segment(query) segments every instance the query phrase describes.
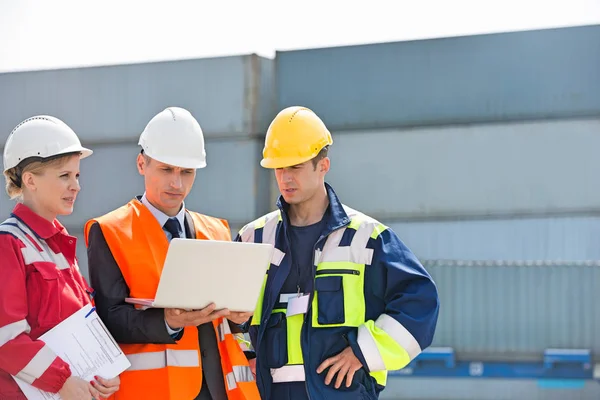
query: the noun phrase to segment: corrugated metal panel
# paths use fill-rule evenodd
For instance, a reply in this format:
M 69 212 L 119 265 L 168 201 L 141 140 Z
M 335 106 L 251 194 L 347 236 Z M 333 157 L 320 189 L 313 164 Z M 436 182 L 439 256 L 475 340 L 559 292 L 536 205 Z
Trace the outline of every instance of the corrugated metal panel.
M 473 260 L 491 259 L 516 260 L 600 260 L 600 216 L 590 216 L 541 218 L 473 220 L 393 223 L 389 225 L 412 251 L 421 259 L 450 259 Z
M 313 108 L 332 129 L 408 126 L 486 121 L 500 121 L 567 116 L 587 116 L 600 114 L 600 38 L 600 25 L 578 27 L 449 38 L 345 47 L 278 52 L 276 59 L 279 106 L 283 107 L 293 105 L 304 105 Z
M 273 61 L 252 55 L 230 57 L 86 68 L 10 73 L 0 74 L 0 129 L 3 139 L 23 119 L 36 114 L 49 114 L 61 118 L 79 134 L 83 142 L 109 142 L 113 140 L 136 139 L 152 117 L 168 106 L 179 106 L 189 109 L 199 121 L 207 136 L 242 136 L 266 131 L 265 109 L 273 102 L 272 79 L 266 79 L 263 69 L 270 71 Z
M 597 173 L 600 169 L 600 159 L 596 154 L 600 144 L 600 119 L 478 125 L 400 130 L 357 131 L 334 134 L 334 143 L 331 150 L 332 168 L 328 178 L 347 204 L 382 220 L 391 221 L 401 219 L 493 215 L 517 215 L 539 213 L 598 211 L 600 203 L 600 187 L 597 183 Z
M 545 348 L 578 348 L 591 349 L 594 354 L 600 354 L 600 267 L 600 263 L 531 263 L 477 263 L 441 261 L 424 264 L 433 277 L 439 289 L 441 307 L 438 326 L 434 340 L 434 346 L 452 346 L 459 354 L 482 354 L 499 357 L 534 357 L 540 359 Z

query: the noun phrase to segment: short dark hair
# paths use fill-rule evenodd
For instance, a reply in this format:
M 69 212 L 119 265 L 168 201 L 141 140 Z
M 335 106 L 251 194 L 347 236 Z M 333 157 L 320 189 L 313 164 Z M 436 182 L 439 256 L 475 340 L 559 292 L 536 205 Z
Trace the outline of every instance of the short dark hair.
M 314 169 L 316 170 L 317 165 L 320 161 L 328 156 L 329 145 L 328 147 L 328 145 L 324 147 L 323 147 L 317 155 L 311 160 L 313 164 Z

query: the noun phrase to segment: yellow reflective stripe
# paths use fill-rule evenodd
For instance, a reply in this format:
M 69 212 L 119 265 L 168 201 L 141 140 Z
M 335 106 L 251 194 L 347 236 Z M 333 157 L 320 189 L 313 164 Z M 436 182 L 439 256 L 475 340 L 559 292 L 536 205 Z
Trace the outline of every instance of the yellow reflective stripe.
M 254 225 L 254 230 L 260 229 L 264 227 L 266 223 L 267 219 L 267 216 L 263 216 L 255 221 L 253 225 Z
M 345 322 L 338 324 L 319 324 L 318 320 L 319 300 L 318 302 L 319 294 L 315 289 L 312 302 L 312 327 L 316 328 L 325 327 L 325 328 L 346 326 L 357 327 L 364 323 L 366 311 L 364 296 L 364 279 L 365 265 L 348 262 L 322 262 L 317 267 L 317 271 L 322 274 L 316 276 L 316 280 L 329 276 L 342 276 L 342 292 L 339 296 L 343 296 Z M 339 269 L 359 271 L 357 275 L 351 274 L 327 273 L 327 270 L 337 270 Z M 321 304 L 321 308 L 329 306 L 326 304 Z
M 383 232 L 389 228 L 381 223 L 374 228 L 372 233 L 370 237 L 373 239 L 377 239 L 378 236 Z
M 264 277 L 263 282 L 260 293 L 257 299 L 257 302 L 254 313 L 251 320 L 251 325 L 260 325 L 261 317 L 262 317 L 263 299 L 268 276 L 267 272 Z
M 399 345 L 408 353 L 410 360 L 412 360 L 420 354 L 422 350 L 418 342 L 410 332 L 399 322 L 397 320 L 386 314 L 381 314 L 375 322 L 375 326 L 376 326 L 384 331 Z
M 397 341 L 384 330 L 376 325 L 374 321 L 370 320 L 359 327 L 358 334 L 358 343 L 365 359 L 368 365 L 370 371 L 393 370 L 398 370 L 404 368 L 411 361 L 411 357 L 406 349 L 400 345 Z
M 347 227 L 351 229 L 358 230 L 363 221 L 363 219 L 357 216 L 353 216 L 355 217 L 352 217 L 350 222 L 348 226 Z
M 287 327 L 287 340 L 288 360 L 287 364 L 303 364 L 303 358 L 301 344 L 301 331 L 304 319 L 304 314 L 298 314 L 291 316 L 287 317 L 286 325 Z
M 380 371 L 372 372 L 370 374 L 371 376 L 376 379 L 377 383 L 383 386 L 386 386 L 387 382 L 387 371 L 383 370 L 384 371 Z
M 252 348 L 251 342 L 247 340 L 246 339 L 245 335 L 242 333 L 234 333 L 236 334 L 232 334 L 240 346 L 240 348 L 244 351 L 250 351 Z

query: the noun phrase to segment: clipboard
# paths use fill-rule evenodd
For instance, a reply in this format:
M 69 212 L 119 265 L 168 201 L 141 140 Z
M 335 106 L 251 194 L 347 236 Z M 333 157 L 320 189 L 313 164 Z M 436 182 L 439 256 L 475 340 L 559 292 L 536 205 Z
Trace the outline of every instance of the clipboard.
M 96 375 L 109 379 L 117 376 L 131 366 L 130 362 L 97 314 L 91 304 L 88 304 L 54 327 L 39 338 L 55 353 L 69 364 L 73 375 L 88 381 L 92 380 Z M 27 398 L 31 400 L 59 400 L 61 395 L 46 392 L 17 377 L 13 377 Z

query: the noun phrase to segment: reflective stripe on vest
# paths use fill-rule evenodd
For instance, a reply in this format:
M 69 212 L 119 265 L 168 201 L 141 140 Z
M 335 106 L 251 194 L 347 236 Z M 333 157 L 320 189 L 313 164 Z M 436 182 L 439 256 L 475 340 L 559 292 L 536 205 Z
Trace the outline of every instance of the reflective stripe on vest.
M 128 371 L 150 370 L 164 368 L 168 366 L 179 367 L 199 367 L 200 365 L 198 351 L 192 350 L 176 350 L 168 349 L 164 351 L 138 353 L 128 354 L 127 357 L 131 364 L 131 366 Z
M 270 370 L 272 379 L 274 383 L 293 382 L 305 381 L 305 374 L 304 365 L 286 365 L 282 367 Z

